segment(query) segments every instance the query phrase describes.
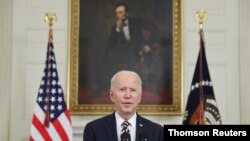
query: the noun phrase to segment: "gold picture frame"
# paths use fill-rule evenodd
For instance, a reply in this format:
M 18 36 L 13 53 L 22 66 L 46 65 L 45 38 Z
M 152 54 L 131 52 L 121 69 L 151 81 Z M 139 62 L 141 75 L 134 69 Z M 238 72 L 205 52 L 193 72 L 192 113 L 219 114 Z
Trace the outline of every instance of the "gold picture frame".
M 97 19 L 92 19 L 88 16 L 84 19 L 84 15 L 90 14 L 94 12 L 87 13 L 86 10 L 91 9 L 90 5 L 88 0 L 70 0 L 69 3 L 70 3 L 69 26 L 69 31 L 70 35 L 69 42 L 68 67 L 68 82 L 67 101 L 69 108 L 71 114 L 76 115 L 103 115 L 112 113 L 115 109 L 111 103 L 105 103 L 91 102 L 84 103 L 83 96 L 79 94 L 80 88 L 81 86 L 80 81 L 85 84 L 89 81 L 87 79 L 79 80 L 87 77 L 83 77 L 81 73 L 87 70 L 81 71 L 93 63 L 89 63 L 85 66 L 81 66 L 83 60 L 84 53 L 80 55 L 80 53 L 84 52 L 83 49 L 87 45 L 86 42 L 91 42 L 82 37 L 81 36 L 81 32 L 89 29 L 84 29 L 81 27 L 86 27 L 93 24 L 84 25 L 83 22 L 92 22 Z M 183 106 L 183 87 L 182 74 L 183 76 L 182 67 L 182 0 L 161 0 L 165 3 L 171 3 L 168 15 L 172 17 L 167 22 L 172 26 L 170 36 L 171 41 L 164 44 L 171 43 L 171 53 L 170 51 L 171 58 L 168 60 L 171 60 L 171 69 L 170 73 L 171 77 L 171 94 L 166 98 L 170 98 L 170 102 L 166 104 L 150 103 L 140 104 L 137 110 L 142 115 L 178 115 L 182 114 Z M 85 14 L 80 15 L 84 11 L 81 11 L 81 3 L 89 4 L 88 7 L 85 7 Z M 103 10 L 110 9 L 110 5 L 103 6 L 103 2 L 101 3 Z M 107 18 L 106 25 L 110 24 L 112 18 Z M 167 9 L 166 6 L 164 9 L 164 4 L 160 4 L 163 11 Z M 114 0 L 107 0 L 106 3 L 117 2 Z M 103 15 L 107 14 L 109 12 L 99 12 Z M 150 0 L 143 0 L 144 3 L 149 2 L 150 4 Z M 89 73 L 83 75 L 88 76 Z M 88 100 L 88 96 L 84 98 Z M 133 1 L 129 4 L 132 5 Z M 80 44 L 84 41 L 83 45 Z M 166 61 L 162 61 L 163 64 Z M 161 97 L 163 99 L 167 97 Z M 162 29 L 164 30 L 164 25 Z M 162 11 L 158 11 L 158 13 Z

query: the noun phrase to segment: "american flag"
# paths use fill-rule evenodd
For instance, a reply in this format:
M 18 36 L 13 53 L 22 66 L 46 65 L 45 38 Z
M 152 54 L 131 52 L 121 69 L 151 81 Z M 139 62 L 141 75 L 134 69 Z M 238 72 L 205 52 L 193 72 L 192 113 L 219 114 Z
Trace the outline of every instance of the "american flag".
M 30 141 L 72 141 L 72 133 L 71 120 L 70 115 L 64 100 L 64 96 L 62 88 L 59 82 L 58 73 L 57 71 L 55 55 L 53 49 L 53 43 L 51 39 L 48 43 L 47 50 L 46 67 L 45 67 L 39 90 L 32 121 L 31 130 Z M 51 38 L 52 40 L 52 35 Z

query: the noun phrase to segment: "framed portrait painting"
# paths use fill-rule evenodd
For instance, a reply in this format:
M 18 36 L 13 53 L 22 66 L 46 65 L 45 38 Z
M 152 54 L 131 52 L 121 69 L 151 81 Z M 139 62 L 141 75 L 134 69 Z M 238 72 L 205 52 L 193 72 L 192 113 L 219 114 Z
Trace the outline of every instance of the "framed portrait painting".
M 109 114 L 115 110 L 109 96 L 110 82 L 111 77 L 117 72 L 121 70 L 129 70 L 137 72 L 142 80 L 142 99 L 137 111 L 143 115 L 173 115 L 182 114 L 182 7 L 181 0 L 109 0 L 70 0 L 70 9 L 69 28 L 70 34 L 68 70 L 68 101 L 69 109 L 72 114 L 87 115 L 92 115 L 96 114 L 100 115 Z

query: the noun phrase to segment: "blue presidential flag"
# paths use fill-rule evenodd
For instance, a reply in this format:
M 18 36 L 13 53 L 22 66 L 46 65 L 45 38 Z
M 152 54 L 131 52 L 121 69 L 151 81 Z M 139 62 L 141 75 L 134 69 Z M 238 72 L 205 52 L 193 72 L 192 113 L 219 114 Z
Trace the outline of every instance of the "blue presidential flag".
M 222 123 L 220 114 L 217 106 L 215 97 L 213 89 L 213 85 L 210 77 L 206 56 L 205 50 L 203 30 L 201 29 L 199 35 L 200 33 L 200 48 L 198 57 L 192 82 L 191 87 L 191 91 L 190 91 L 187 103 L 183 121 L 183 124 L 194 125 L 201 124 L 199 125 L 214 124 L 220 124 Z

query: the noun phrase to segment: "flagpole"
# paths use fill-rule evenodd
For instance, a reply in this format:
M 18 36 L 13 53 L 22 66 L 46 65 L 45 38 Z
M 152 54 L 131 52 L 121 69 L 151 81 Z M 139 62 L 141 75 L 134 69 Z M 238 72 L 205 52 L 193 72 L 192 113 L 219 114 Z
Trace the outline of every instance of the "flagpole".
M 47 56 L 47 60 L 46 67 L 47 69 L 45 73 L 46 73 L 46 82 L 45 80 L 46 88 L 46 97 L 47 101 L 46 102 L 46 106 L 47 108 L 45 112 L 45 116 L 44 125 L 47 127 L 49 127 L 50 117 L 50 108 L 49 108 L 51 105 L 50 101 L 51 95 L 51 86 L 52 80 L 50 76 L 52 76 L 52 62 L 50 58 L 50 54 L 52 50 L 53 45 L 53 23 L 57 21 L 57 17 L 55 13 L 53 13 L 47 12 L 44 17 L 44 21 L 48 24 L 49 28 L 48 35 L 48 45 Z
M 203 26 L 206 19 L 207 20 L 208 15 L 206 11 L 200 10 L 198 10 L 195 15 L 196 20 L 200 21 L 199 22 L 200 31 L 201 30 L 203 30 Z
M 65 101 L 64 98 L 63 88 L 59 82 L 59 77 L 57 69 L 55 51 L 54 53 L 53 36 L 52 28 L 53 24 L 56 20 L 56 15 L 53 13 L 46 13 L 44 17 L 44 21 L 49 24 L 48 37 L 47 50 L 46 55 L 45 66 L 39 88 L 37 97 L 35 110 L 33 115 L 31 127 L 31 131 L 29 141 L 39 140 L 54 141 L 60 140 L 67 141 L 73 141 L 72 124 L 70 114 Z
M 213 87 L 209 72 L 207 58 L 206 60 L 205 44 L 204 39 L 205 39 L 203 30 L 204 26 L 204 22 L 207 18 L 207 14 L 206 11 L 197 11 L 195 17 L 199 22 L 199 30 L 200 42 L 199 51 L 192 81 L 190 94 L 189 94 L 187 103 L 184 117 L 183 122 L 184 125 L 194 125 L 221 124 L 221 119 L 218 108 L 216 104 L 215 96 L 214 94 Z
M 200 41 L 201 39 L 200 43 L 201 49 L 200 47 L 199 58 L 199 62 L 200 66 L 199 71 L 200 71 L 199 80 L 199 92 L 200 96 L 199 98 L 200 108 L 199 119 L 199 123 L 200 125 L 204 125 L 205 121 L 204 116 L 204 93 L 202 85 L 203 77 L 203 62 L 202 57 L 203 59 L 202 53 L 202 49 L 204 49 L 204 43 L 203 32 L 204 22 L 207 18 L 207 12 L 202 10 L 198 10 L 200 11 L 197 11 L 195 17 L 196 15 L 196 19 L 199 21 L 199 26 L 200 30 L 199 28 Z
M 53 23 L 57 21 L 57 15 L 54 13 L 47 12 L 44 17 L 44 21 L 48 24 L 49 28 L 49 32 L 48 37 L 49 42 L 53 42 L 53 30 L 52 26 L 53 28 Z
M 44 17 L 44 21 L 49 25 L 49 28 L 52 28 L 53 24 L 53 23 L 57 21 L 57 15 L 55 13 L 47 12 Z

